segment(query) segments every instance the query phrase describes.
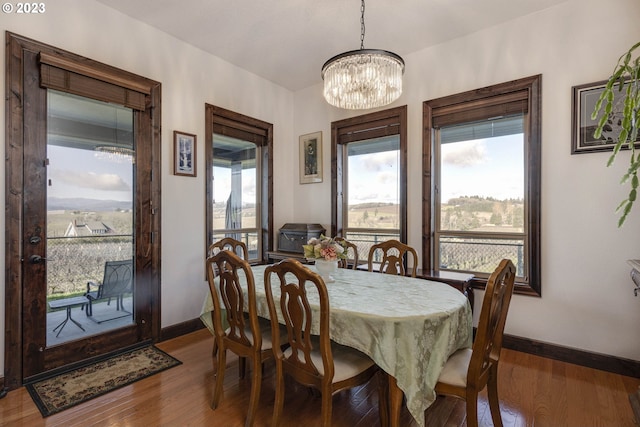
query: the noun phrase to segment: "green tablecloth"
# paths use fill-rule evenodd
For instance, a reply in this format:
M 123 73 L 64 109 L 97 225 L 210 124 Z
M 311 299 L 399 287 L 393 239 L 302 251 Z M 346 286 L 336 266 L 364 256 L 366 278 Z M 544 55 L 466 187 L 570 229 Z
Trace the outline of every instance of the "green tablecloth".
M 400 389 L 404 392 L 409 410 L 420 426 L 424 425 L 424 412 L 436 399 L 434 388 L 441 370 L 450 354 L 461 348 L 470 347 L 472 342 L 472 315 L 470 306 L 465 296 L 457 290 L 445 284 L 421 279 L 346 269 L 339 269 L 333 276 L 336 282 L 327 284 L 330 302 L 330 336 L 334 341 L 357 349 L 368 355 L 384 370 L 395 378 Z M 264 272 L 266 265 L 252 267 L 256 287 L 258 316 L 269 318 L 264 285 Z M 212 299 L 208 291 L 200 318 L 212 332 L 213 326 L 211 319 Z M 279 287 L 273 286 L 275 299 L 279 298 Z M 311 305 L 317 296 L 311 293 L 310 298 Z

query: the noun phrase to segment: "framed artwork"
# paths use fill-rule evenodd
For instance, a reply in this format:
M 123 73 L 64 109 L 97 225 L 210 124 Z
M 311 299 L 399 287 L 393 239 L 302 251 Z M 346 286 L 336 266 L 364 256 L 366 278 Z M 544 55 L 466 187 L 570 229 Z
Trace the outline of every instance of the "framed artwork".
M 299 137 L 300 156 L 299 165 L 300 163 L 300 184 L 315 183 L 320 183 L 323 179 L 322 156 L 322 131 L 304 135 Z
M 617 87 L 614 87 L 614 117 L 609 124 L 603 131 L 600 139 L 595 139 L 593 135 L 598 123 L 597 120 L 592 120 L 591 118 L 595 105 L 606 85 L 607 81 L 602 81 L 594 83 L 586 84 L 573 87 L 572 112 L 572 145 L 571 154 L 576 154 L 592 152 L 612 151 L 615 144 L 612 136 L 618 134 L 620 130 L 620 121 L 616 119 L 615 111 L 620 111 L 623 107 L 621 102 L 624 92 L 618 91 Z M 640 147 L 640 137 L 634 146 Z
M 197 147 L 196 142 L 196 135 L 178 131 L 173 131 L 174 141 L 174 175 L 196 177 L 196 151 Z

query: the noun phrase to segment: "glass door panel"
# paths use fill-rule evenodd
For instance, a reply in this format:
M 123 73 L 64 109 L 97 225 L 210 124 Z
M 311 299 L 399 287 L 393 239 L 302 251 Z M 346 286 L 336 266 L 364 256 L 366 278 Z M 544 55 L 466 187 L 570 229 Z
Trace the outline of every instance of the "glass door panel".
M 87 337 L 132 324 L 134 320 L 134 225 L 133 204 L 135 175 L 133 125 L 133 111 L 128 108 L 48 89 L 47 96 L 47 231 L 46 235 L 47 347 Z

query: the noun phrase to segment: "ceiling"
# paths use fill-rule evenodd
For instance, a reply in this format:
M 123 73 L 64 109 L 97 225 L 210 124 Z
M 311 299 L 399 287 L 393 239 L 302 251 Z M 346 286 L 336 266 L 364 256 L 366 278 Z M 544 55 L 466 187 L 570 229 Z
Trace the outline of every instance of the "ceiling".
M 253 73 L 293 91 L 321 82 L 320 70 L 325 61 L 336 54 L 360 48 L 360 2 L 356 0 L 166 0 L 96 0 L 108 6 Z M 568 0 L 368 0 L 365 11 L 365 48 L 389 50 L 403 56 L 480 30 L 488 27 L 562 3 Z

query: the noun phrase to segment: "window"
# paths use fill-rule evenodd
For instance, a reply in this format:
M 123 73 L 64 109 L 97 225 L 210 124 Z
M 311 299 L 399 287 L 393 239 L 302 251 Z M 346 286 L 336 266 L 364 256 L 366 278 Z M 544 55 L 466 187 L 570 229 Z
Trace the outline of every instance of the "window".
M 436 271 L 442 270 L 472 272 L 478 279 L 487 279 L 502 258 L 512 259 L 517 268 L 518 291 L 540 295 L 540 84 L 541 76 L 536 76 L 425 102 L 424 107 L 424 159 L 423 190 L 425 194 L 423 227 L 424 231 L 423 266 Z
M 272 183 L 270 179 L 272 143 L 272 125 L 249 117 L 207 104 L 206 109 L 207 116 L 206 133 L 207 146 L 206 151 L 208 178 L 206 182 L 207 208 L 207 246 L 224 237 L 231 237 L 245 243 L 248 249 L 250 262 L 262 262 L 267 251 L 272 245 Z
M 407 180 L 406 167 L 407 142 L 406 137 L 406 106 L 396 108 L 347 119 L 332 123 L 332 165 L 338 165 L 332 168 L 332 235 L 341 235 L 358 246 L 358 252 L 366 257 L 372 244 L 391 239 L 397 239 L 406 243 L 406 184 Z

